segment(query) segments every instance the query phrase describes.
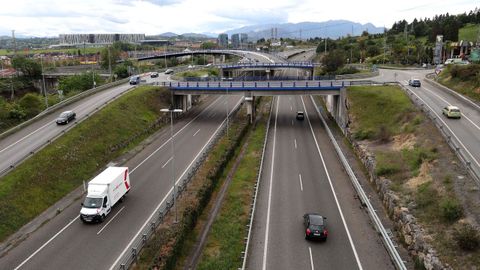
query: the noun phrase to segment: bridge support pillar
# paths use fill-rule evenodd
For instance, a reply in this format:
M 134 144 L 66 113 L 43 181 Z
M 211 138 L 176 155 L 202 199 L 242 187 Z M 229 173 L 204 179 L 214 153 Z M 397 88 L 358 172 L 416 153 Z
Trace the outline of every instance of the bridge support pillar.
M 188 94 L 190 95 L 174 95 L 174 108 L 179 108 L 183 110 L 185 112 L 191 109 L 192 105 L 192 95 Z
M 327 109 L 336 121 L 339 126 L 343 129 L 346 127 L 348 119 L 347 115 L 346 100 L 346 88 L 341 88 L 340 91 L 339 95 L 328 95 L 326 98 L 326 105 Z
M 255 120 L 255 97 L 253 96 L 245 96 L 245 100 L 247 108 L 247 115 L 249 116 L 249 120 L 252 125 L 254 118 Z

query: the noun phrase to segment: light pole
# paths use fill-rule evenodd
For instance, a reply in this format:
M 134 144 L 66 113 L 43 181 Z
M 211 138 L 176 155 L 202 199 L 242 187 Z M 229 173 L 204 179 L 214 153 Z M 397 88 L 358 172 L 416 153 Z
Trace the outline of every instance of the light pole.
M 43 65 L 43 55 L 41 55 L 41 63 L 42 75 L 43 87 L 45 98 L 45 103 L 47 109 L 48 107 L 48 103 L 47 92 L 45 82 L 44 72 Z
M 226 91 L 227 95 L 225 105 L 226 103 L 226 115 L 227 113 L 226 123 L 227 133 L 226 131 L 227 136 L 227 140 L 229 136 L 229 110 L 228 106 L 229 108 L 228 99 L 228 88 L 227 86 Z
M 176 196 L 176 183 L 175 178 L 174 157 L 174 152 L 173 131 L 173 113 L 179 113 L 183 111 L 180 109 L 173 109 L 173 105 L 168 109 L 162 109 L 159 111 L 164 112 L 168 112 L 170 113 L 171 125 L 170 129 L 171 133 L 171 139 L 170 137 L 171 142 L 172 162 L 172 167 L 171 165 L 172 171 L 173 191 L 173 202 L 175 209 L 175 223 L 179 222 L 178 221 L 177 217 L 178 215 L 177 211 Z

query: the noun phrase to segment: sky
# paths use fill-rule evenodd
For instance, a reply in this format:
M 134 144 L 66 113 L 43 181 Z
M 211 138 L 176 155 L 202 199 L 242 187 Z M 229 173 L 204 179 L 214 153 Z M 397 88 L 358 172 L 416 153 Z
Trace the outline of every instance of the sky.
M 250 25 L 278 23 L 318 22 L 341 19 L 361 23 L 372 23 L 376 26 L 390 28 L 394 22 L 404 19 L 410 22 L 415 18 L 423 18 L 446 13 L 457 14 L 480 8 L 480 2 L 476 0 L 453 0 L 449 1 L 435 0 L 407 0 L 397 1 L 375 0 L 339 0 L 333 1 L 315 0 L 152 0 L 0 0 L 2 3 L 0 11 L 0 35 L 10 35 L 13 29 L 17 36 L 55 37 L 60 34 L 81 33 L 137 33 L 152 35 L 168 32 L 181 33 L 217 33 Z

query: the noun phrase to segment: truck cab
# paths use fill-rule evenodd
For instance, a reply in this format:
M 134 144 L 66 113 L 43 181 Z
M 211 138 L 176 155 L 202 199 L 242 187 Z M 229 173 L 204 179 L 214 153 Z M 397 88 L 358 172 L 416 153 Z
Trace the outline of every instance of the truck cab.
M 117 202 L 122 201 L 125 196 L 129 191 L 131 187 L 129 178 L 128 167 L 109 167 L 91 180 L 88 184 L 87 194 L 80 210 L 80 219 L 84 222 L 103 222 L 107 215 L 111 212 L 112 208 Z

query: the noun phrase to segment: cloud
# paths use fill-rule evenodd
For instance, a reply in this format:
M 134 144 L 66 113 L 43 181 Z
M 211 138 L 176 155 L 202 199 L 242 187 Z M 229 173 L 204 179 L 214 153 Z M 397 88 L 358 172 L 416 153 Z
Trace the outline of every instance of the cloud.
M 103 15 L 102 17 L 103 19 L 108 21 L 111 22 L 118 24 L 125 24 L 129 22 L 129 20 L 127 19 L 123 19 L 110 15 Z

